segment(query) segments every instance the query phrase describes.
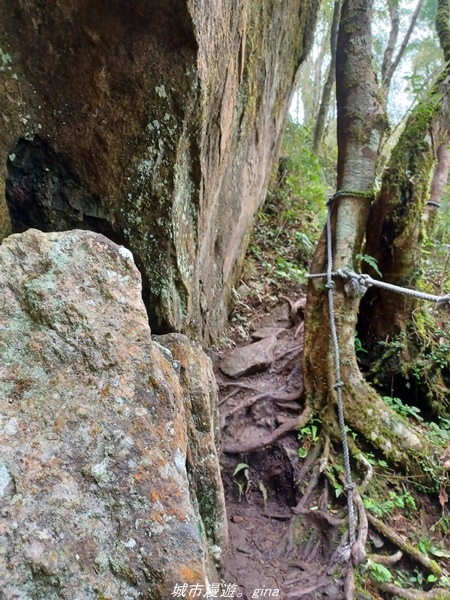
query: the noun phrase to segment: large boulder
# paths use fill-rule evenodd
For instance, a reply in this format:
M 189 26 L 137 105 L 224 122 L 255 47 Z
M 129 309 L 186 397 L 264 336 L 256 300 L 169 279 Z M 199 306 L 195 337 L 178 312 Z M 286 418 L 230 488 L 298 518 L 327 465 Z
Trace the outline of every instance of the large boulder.
M 162 345 L 152 340 L 141 295 L 141 279 L 130 252 L 97 233 L 78 231 L 45 234 L 33 229 L 4 239 L 0 247 L 0 596 L 6 600 L 17 598 L 61 599 L 141 598 L 165 600 L 170 598 L 175 584 L 204 585 L 217 579 L 216 568 L 226 541 L 224 502 L 215 447 L 217 394 L 208 358 L 182 335 L 176 335 Z
M 249 226 L 264 197 L 270 169 L 279 147 L 280 136 L 297 70 L 310 44 L 318 0 L 226 0 L 219 2 L 195 0 L 0 0 L 0 170 L 0 237 L 32 227 L 47 231 L 80 228 L 99 232 L 132 250 L 143 278 L 143 292 L 152 330 L 158 333 L 181 331 L 207 341 L 216 336 L 226 321 L 228 298 L 242 262 Z

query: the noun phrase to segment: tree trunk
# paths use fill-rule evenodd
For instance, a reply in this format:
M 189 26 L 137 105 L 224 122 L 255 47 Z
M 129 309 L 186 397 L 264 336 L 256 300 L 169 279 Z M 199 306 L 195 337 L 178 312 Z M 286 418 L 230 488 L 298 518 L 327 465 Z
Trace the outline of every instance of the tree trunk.
M 440 205 L 443 193 L 448 181 L 450 165 L 450 134 L 444 140 L 438 147 L 436 153 L 436 163 L 431 184 L 430 193 L 425 209 L 424 219 L 426 224 L 427 234 L 430 235 L 434 227 L 438 210 Z
M 385 125 L 385 120 L 372 67 L 371 44 L 371 0 L 345 0 L 342 9 L 338 40 L 336 77 L 338 118 L 338 190 L 344 191 L 332 202 L 333 270 L 348 267 L 354 269 L 360 252 L 370 208 L 367 196 L 373 189 L 379 144 Z M 346 421 L 349 427 L 358 432 L 395 463 L 401 463 L 406 470 L 416 474 L 421 472 L 420 464 L 427 462 L 425 441 L 418 432 L 404 423 L 379 397 L 367 384 L 359 371 L 354 350 L 354 336 L 360 299 L 346 294 L 343 284 L 338 279 L 334 288 L 335 320 L 341 357 L 340 362 Z M 308 401 L 321 416 L 324 426 L 330 434 L 336 436 L 336 397 L 332 346 L 330 342 L 329 316 L 323 279 L 312 279 L 308 288 L 305 340 L 305 384 Z M 324 272 L 326 268 L 326 235 L 322 235 L 313 260 L 311 272 Z
M 408 119 L 383 176 L 380 194 L 372 207 L 367 227 L 366 253 L 376 259 L 384 281 L 406 287 L 415 287 L 421 275 L 420 260 L 423 230 L 422 217 L 428 195 L 431 173 L 434 162 L 434 147 L 439 147 L 447 138 L 450 127 L 450 109 L 448 97 L 450 86 L 450 67 L 448 61 L 446 69 L 425 99 L 417 105 Z M 383 341 L 388 336 L 404 331 L 416 301 L 410 297 L 378 289 L 366 294 L 363 313 L 365 323 L 363 326 L 370 338 Z M 443 48 L 449 36 L 448 27 L 448 0 L 440 0 L 437 19 L 437 26 Z

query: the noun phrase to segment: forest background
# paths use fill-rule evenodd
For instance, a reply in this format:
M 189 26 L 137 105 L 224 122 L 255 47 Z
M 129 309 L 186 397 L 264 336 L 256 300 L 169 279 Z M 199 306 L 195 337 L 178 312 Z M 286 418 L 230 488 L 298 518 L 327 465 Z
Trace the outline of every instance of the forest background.
M 437 497 L 443 512 L 435 528 L 441 535 L 439 544 L 422 542 L 422 552 L 430 557 L 450 558 L 446 548 L 450 526 L 448 507 L 450 416 L 450 325 L 448 312 L 437 309 L 436 305 L 376 288 L 352 294 L 348 292 L 351 277 L 334 285 L 333 295 L 339 307 L 335 321 L 341 351 L 342 383 L 333 371 L 336 363 L 330 338 L 324 279 L 308 280 L 308 273 L 323 273 L 327 268 L 325 224 L 328 198 L 332 198 L 330 215 L 334 248 L 334 267 L 366 274 L 376 280 L 448 300 L 450 289 L 450 227 L 448 83 L 449 39 L 449 9 L 448 0 L 374 1 L 371 14 L 368 2 L 322 2 L 313 50 L 301 70 L 278 167 L 273 176 L 266 203 L 258 216 L 242 281 L 254 302 L 238 300 L 232 317 L 239 332 L 245 337 L 255 302 L 274 301 L 282 288 L 308 285 L 304 365 L 307 396 L 305 425 L 314 413 L 316 425 L 308 431 L 321 430 L 325 446 L 338 428 L 339 389 L 344 387 L 347 432 L 358 442 L 350 444 L 350 453 L 362 469 L 378 469 L 391 487 L 362 495 L 364 508 L 371 517 L 384 517 L 398 507 L 410 512 L 415 507 L 408 485 Z M 431 588 L 437 580 L 442 589 L 450 587 L 450 578 L 441 570 L 403 580 L 401 574 L 375 563 L 372 576 L 395 597 L 437 597 Z M 428 587 L 430 596 L 417 595 L 404 589 Z M 368 161 L 357 169 L 357 149 Z M 358 80 L 369 82 L 358 97 Z M 384 432 L 378 423 L 390 423 Z M 351 222 L 354 230 L 349 233 L 347 223 Z M 344 489 L 336 483 L 337 494 Z

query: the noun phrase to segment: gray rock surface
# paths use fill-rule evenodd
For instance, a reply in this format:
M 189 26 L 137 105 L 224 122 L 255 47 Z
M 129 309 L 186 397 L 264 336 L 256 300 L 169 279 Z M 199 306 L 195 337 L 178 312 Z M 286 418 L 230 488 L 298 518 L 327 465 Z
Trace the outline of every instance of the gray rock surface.
M 205 340 L 216 337 L 226 324 L 229 297 L 240 272 L 250 226 L 264 197 L 273 161 L 277 158 L 284 122 L 297 72 L 312 40 L 318 0 L 226 0 L 213 2 L 206 0 L 0 0 L 0 237 L 32 227 L 47 231 L 81 228 L 99 232 L 131 249 L 143 276 L 144 295 L 153 332 L 181 331 Z
M 220 367 L 223 373 L 235 379 L 248 375 L 263 371 L 269 367 L 273 361 L 276 344 L 276 336 L 272 335 L 264 338 L 257 342 L 237 348 L 230 352 L 225 359 L 221 362 Z
M 196 417 L 186 414 L 184 385 L 194 362 L 185 338 L 185 363 L 178 365 L 164 356 L 152 341 L 141 294 L 140 277 L 130 253 L 99 234 L 79 231 L 46 234 L 31 230 L 5 239 L 0 246 L 0 583 L 1 599 L 75 600 L 143 598 L 165 600 L 170 597 L 175 583 L 202 584 L 215 577 L 213 558 L 204 547 L 204 537 L 209 537 L 209 548 L 218 556 L 218 544 L 226 538 L 221 487 L 217 478 L 209 477 L 210 500 L 220 506 L 204 525 L 201 495 L 195 497 L 186 464 L 189 448 L 187 421 Z M 204 388 L 198 401 L 191 387 L 191 404 L 200 403 L 205 419 L 203 430 L 211 469 L 217 467 L 213 428 L 214 405 L 208 408 L 207 387 L 214 387 L 212 379 Z M 185 371 L 180 385 L 180 367 Z M 205 383 L 211 375 L 205 371 Z

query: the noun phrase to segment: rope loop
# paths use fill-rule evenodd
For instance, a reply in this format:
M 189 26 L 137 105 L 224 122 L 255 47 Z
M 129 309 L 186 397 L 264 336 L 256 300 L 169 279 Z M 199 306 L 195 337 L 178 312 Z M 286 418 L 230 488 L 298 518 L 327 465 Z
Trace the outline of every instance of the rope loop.
M 350 197 L 355 198 L 366 199 L 371 201 L 374 199 L 375 195 L 373 191 L 348 190 L 342 189 L 344 190 L 339 190 L 335 192 L 332 196 L 330 196 L 327 202 L 327 206 L 329 206 L 337 199 L 343 197 Z

